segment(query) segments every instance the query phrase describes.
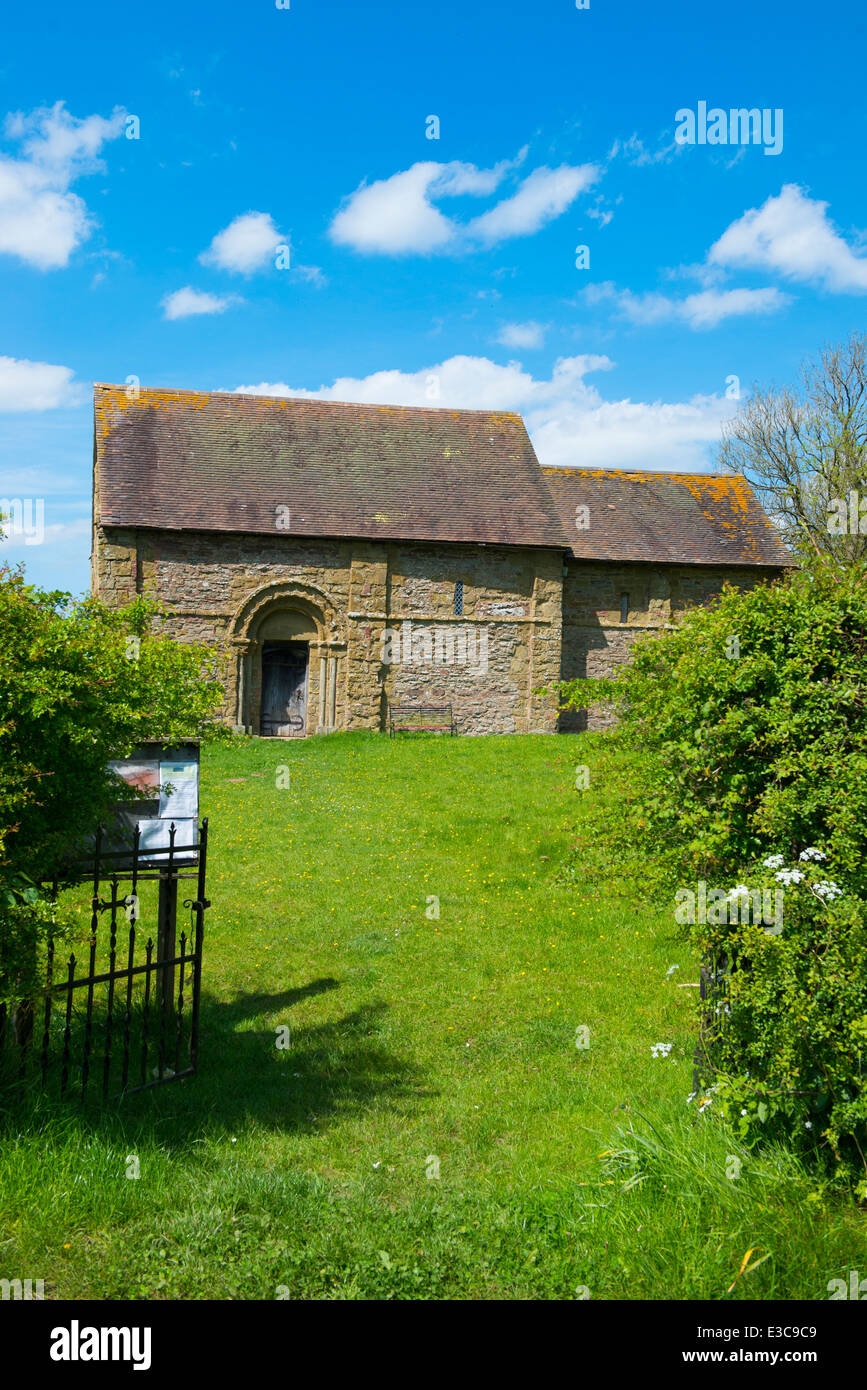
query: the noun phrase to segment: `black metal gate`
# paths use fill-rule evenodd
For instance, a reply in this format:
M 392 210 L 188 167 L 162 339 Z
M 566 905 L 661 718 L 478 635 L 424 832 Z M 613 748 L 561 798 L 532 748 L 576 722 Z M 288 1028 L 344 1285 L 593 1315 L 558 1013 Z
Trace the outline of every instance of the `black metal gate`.
M 198 1068 L 199 1018 L 206 891 L 208 820 L 203 819 L 195 845 L 176 845 L 177 826 L 170 824 L 168 844 L 142 846 L 140 826 L 136 826 L 130 848 L 107 848 L 104 832 L 98 829 L 93 853 L 76 862 L 64 876 L 65 883 L 92 881 L 90 933 L 77 957 L 73 950 L 65 964 L 59 964 L 54 942 L 48 942 L 45 985 L 40 995 L 9 1012 L 0 1026 L 0 1056 L 8 1067 L 13 1053 L 18 1081 L 34 1080 L 46 1090 L 87 1095 L 89 1085 L 99 1084 L 103 1098 L 117 1098 L 194 1075 Z M 142 903 L 139 889 L 144 882 L 157 883 L 156 938 L 149 934 L 142 950 Z M 190 916 L 189 929 L 176 933 L 178 880 L 195 879 L 196 895 L 182 901 Z
M 703 1005 L 698 1038 L 694 1054 L 693 1093 L 697 1094 L 711 1085 L 715 1079 L 716 1070 L 711 1057 L 713 1047 L 721 1030 L 722 1016 L 729 1008 L 729 993 L 730 977 L 736 961 L 736 955 L 730 956 L 724 952 L 719 955 L 705 955 L 700 967 L 700 999 Z

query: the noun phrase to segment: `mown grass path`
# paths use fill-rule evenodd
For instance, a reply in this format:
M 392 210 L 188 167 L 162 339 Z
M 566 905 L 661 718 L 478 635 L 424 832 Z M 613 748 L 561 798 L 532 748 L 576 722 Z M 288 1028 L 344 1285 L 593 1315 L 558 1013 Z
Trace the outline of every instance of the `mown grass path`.
M 304 743 L 255 742 L 208 758 L 203 804 L 213 825 L 212 898 L 206 976 L 233 1030 L 220 1049 L 221 1100 L 229 1088 L 242 1109 L 272 1129 L 275 1147 L 297 1161 L 359 1178 L 379 1162 L 396 1190 L 425 1180 L 427 1155 L 439 1156 L 442 1184 L 541 1181 L 574 1174 L 599 1148 L 588 1130 L 623 1103 L 653 1104 L 664 1096 L 688 1095 L 690 1042 L 684 995 L 665 974 L 676 963 L 678 983 L 689 973 L 671 925 L 631 892 L 618 892 L 618 864 L 611 864 L 605 885 L 561 881 L 583 793 L 575 790 L 576 738 L 386 739 L 338 736 Z M 279 1024 L 291 1026 L 291 1048 L 279 1052 L 273 1044 Z M 674 1043 L 665 1063 L 650 1057 L 656 1041 Z M 589 1028 L 589 1048 L 577 1048 L 577 1028 Z M 216 1063 L 205 1040 L 205 1072 Z

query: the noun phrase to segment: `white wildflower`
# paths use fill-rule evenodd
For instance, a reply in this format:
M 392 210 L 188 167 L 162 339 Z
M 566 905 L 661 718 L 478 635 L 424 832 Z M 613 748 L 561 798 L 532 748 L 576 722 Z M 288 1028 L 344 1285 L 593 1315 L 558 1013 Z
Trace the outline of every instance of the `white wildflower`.
M 763 861 L 765 867 L 774 870 L 782 868 L 784 862 L 784 855 L 776 854 L 770 856 Z
M 804 878 L 803 872 L 796 868 L 785 869 L 775 874 L 775 880 L 782 883 L 786 886 L 801 882 Z
M 812 890 L 814 894 L 824 900 L 829 901 L 842 895 L 843 891 L 840 887 L 833 882 L 824 880 L 819 882 L 814 885 Z
M 667 1057 L 671 1050 L 673 1044 L 661 1042 L 651 1045 L 651 1054 L 655 1057 Z
M 808 847 L 800 853 L 799 857 L 800 861 L 826 861 L 827 855 L 819 849 L 814 847 Z

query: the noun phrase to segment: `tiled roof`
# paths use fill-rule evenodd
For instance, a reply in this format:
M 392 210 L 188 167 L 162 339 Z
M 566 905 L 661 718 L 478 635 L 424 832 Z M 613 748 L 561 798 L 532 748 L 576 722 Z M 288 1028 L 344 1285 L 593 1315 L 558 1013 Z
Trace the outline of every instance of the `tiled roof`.
M 388 407 L 291 398 L 151 389 L 96 384 L 95 415 L 97 521 L 104 525 L 378 539 L 403 539 L 568 548 L 559 517 L 520 415 L 504 412 Z
M 515 413 L 360 405 L 308 399 L 153 389 L 97 384 L 94 396 L 98 523 L 124 527 L 497 544 L 571 549 L 576 558 L 607 561 L 784 566 L 793 562 L 746 482 L 738 476 L 583 468 L 540 468 L 521 417 Z M 588 507 L 589 526 L 576 528 L 576 507 Z
M 747 483 L 741 476 L 582 468 L 547 467 L 541 470 L 556 502 L 574 556 L 578 559 L 724 565 L 791 566 L 794 562 Z M 584 529 L 576 525 L 577 507 L 587 507 L 589 524 Z

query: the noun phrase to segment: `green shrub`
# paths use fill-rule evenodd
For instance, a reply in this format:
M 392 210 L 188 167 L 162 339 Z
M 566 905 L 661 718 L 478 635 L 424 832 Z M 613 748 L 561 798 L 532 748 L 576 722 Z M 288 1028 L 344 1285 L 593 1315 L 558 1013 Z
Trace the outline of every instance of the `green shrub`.
M 700 1052 L 707 1091 L 697 1105 L 717 1104 L 744 1142 L 786 1137 L 805 1158 L 812 1152 L 854 1176 L 861 1196 L 867 1199 L 867 1091 L 864 1084 L 867 1059 L 867 910 L 851 891 L 840 890 L 821 850 L 810 846 L 796 865 L 787 868 L 781 855 L 771 856 L 728 895 L 728 902 L 707 910 L 709 921 L 690 924 L 689 935 L 708 965 L 711 978 L 702 1031 Z M 782 894 L 781 912 L 769 911 L 772 893 Z M 749 898 L 750 890 L 766 896 Z
M 744 592 L 727 587 L 712 605 L 690 610 L 672 629 L 638 643 L 630 663 L 613 680 L 572 683 L 560 689 L 567 708 L 613 700 L 621 718 L 619 737 L 643 753 L 630 831 L 660 862 L 660 882 L 671 888 L 700 880 L 720 884 L 743 878 L 740 890 L 784 891 L 783 929 L 754 912 L 708 911 L 709 922 L 692 922 L 687 935 L 714 971 L 722 973 L 702 1035 L 707 1082 L 715 1087 L 701 1102 L 723 1108 L 747 1143 L 762 1135 L 784 1136 L 800 1150 L 811 1149 L 857 1175 L 860 1194 L 867 1198 L 867 1094 L 864 1089 L 867 1031 L 867 591 L 856 573 L 842 577 L 821 567 Z
M 611 681 L 574 681 L 561 687 L 563 707 L 582 707 L 600 699 L 616 703 L 624 737 L 650 754 L 636 807 L 635 827 L 649 831 L 656 846 L 665 846 L 673 880 L 680 881 L 685 871 L 708 878 L 733 874 L 775 849 L 793 860 L 808 845 L 824 845 L 845 884 L 867 894 L 867 591 L 855 575 L 839 580 L 822 569 L 743 592 L 726 587 L 713 605 L 692 609 L 672 629 L 637 643 L 630 663 Z
M 139 741 L 154 737 L 168 742 L 222 735 L 211 717 L 223 694 L 210 651 L 149 632 L 157 609 L 141 598 L 116 611 L 88 598 L 77 602 L 61 592 L 44 592 L 26 584 L 21 570 L 0 566 L 0 1007 L 18 1003 L 29 1009 L 48 937 L 59 938 L 66 928 L 53 901 L 37 885 L 61 872 L 64 859 L 118 798 L 121 784 L 107 770 L 108 760 L 128 755 Z
M 51 876 L 57 862 L 119 797 L 116 782 L 105 769 L 108 760 L 129 755 L 138 742 L 154 737 L 170 742 L 220 734 L 211 717 L 222 696 L 212 651 L 150 632 L 157 610 L 141 598 L 116 611 L 92 599 L 73 601 L 68 594 L 41 591 L 24 583 L 22 572 L 0 566 L 0 880 L 18 871 L 34 879 Z

